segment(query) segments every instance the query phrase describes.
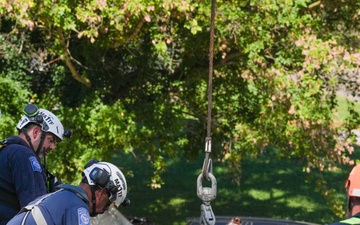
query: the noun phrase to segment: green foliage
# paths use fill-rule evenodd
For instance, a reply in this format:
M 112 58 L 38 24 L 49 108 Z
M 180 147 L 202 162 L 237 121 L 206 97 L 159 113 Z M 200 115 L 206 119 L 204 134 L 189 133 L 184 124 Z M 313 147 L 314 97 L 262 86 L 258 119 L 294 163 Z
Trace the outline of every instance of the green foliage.
M 28 79 L 25 72 L 23 70 L 24 66 L 23 55 L 19 54 L 18 51 L 17 46 L 12 44 L 11 41 L 9 41 L 0 36 L 0 43 L 2 43 L 1 48 L 3 53 L 0 59 L 0 67 L 3 67 L 0 71 L 0 100 L 1 104 L 0 111 L 0 140 L 4 139 L 9 136 L 18 134 L 15 128 L 19 120 L 20 120 L 23 107 L 28 103 L 29 94 L 27 81 Z M 14 41 L 18 41 L 17 36 L 12 39 Z
M 15 128 L 21 117 L 21 114 L 23 107 L 27 102 L 27 98 L 28 94 L 27 90 L 22 87 L 21 83 L 12 81 L 14 80 L 5 78 L 0 75 L 0 94 L 1 92 L 0 99 L 1 104 L 0 111 L 0 139 L 2 140 L 10 136 L 16 135 L 17 133 Z
M 59 107 L 57 114 L 62 115 L 61 119 L 65 127 L 73 131 L 73 137 L 60 143 L 57 151 L 50 155 L 49 166 L 55 169 L 55 171 L 59 171 L 65 181 L 70 182 L 74 179 L 79 179 L 76 170 L 80 172 L 87 161 L 93 158 L 105 160 L 108 160 L 114 152 L 119 151 L 120 146 L 127 151 L 131 150 L 131 143 L 127 143 L 126 135 L 131 129 L 131 116 L 124 116 L 124 110 L 119 102 L 110 106 L 102 104 L 98 99 L 93 102 L 91 102 L 78 108 L 69 108 Z

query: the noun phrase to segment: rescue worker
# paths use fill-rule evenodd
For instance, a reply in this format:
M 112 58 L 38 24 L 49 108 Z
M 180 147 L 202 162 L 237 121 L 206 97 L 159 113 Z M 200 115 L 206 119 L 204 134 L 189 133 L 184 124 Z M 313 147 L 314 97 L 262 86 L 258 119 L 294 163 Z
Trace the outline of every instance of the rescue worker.
M 44 109 L 39 109 L 35 104 L 28 104 L 24 109 L 24 114 L 16 127 L 19 133 L 18 136 L 13 136 L 6 139 L 0 143 L 0 225 L 4 225 L 14 216 L 18 213 L 21 208 L 37 197 L 45 194 L 48 192 L 46 184 L 47 180 L 46 168 L 39 160 L 43 159 L 45 165 L 45 156 L 51 151 L 55 150 L 55 144 L 61 141 L 66 137 L 70 137 L 71 131 L 66 131 L 58 118 L 54 114 L 49 111 Z
M 342 225 L 349 224 L 353 225 L 360 224 L 360 164 L 359 164 L 354 167 L 350 173 L 345 185 L 346 190 L 347 194 L 347 200 L 348 212 L 346 215 L 346 219 L 339 222 L 333 223 L 330 225 Z
M 63 184 L 56 187 L 60 190 L 47 194 L 36 199 L 24 208 L 12 219 L 6 224 L 11 225 L 44 225 L 48 224 L 55 225 L 77 225 L 75 224 L 84 225 L 90 224 L 90 218 L 107 211 L 112 203 L 116 206 L 128 204 L 127 193 L 127 185 L 126 180 L 122 172 L 112 163 L 94 161 L 87 164 L 82 174 L 82 179 L 79 186 Z

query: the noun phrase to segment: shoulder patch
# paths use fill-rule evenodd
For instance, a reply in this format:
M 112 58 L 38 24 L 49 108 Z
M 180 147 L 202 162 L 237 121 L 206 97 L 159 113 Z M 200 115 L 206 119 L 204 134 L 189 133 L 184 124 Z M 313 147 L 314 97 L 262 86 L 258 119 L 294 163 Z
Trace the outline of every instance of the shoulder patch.
M 84 208 L 82 207 L 78 209 L 78 224 L 81 225 L 86 225 L 90 224 L 90 217 L 89 212 Z
M 35 171 L 42 172 L 42 168 L 41 165 L 35 156 L 31 156 L 30 158 L 29 156 L 30 163 L 32 167 L 33 171 Z

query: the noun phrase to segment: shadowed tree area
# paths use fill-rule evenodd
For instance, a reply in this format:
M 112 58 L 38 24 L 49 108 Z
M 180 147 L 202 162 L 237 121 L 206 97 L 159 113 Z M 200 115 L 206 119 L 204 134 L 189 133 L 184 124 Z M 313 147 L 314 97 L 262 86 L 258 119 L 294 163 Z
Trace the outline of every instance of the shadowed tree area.
M 214 163 L 214 174 L 217 179 L 217 198 L 210 203 L 215 215 L 264 217 L 279 218 L 325 224 L 337 221 L 338 219 L 329 206 L 326 200 L 319 192 L 325 191 L 317 188 L 315 184 L 318 177 L 308 175 L 302 171 L 305 166 L 303 162 L 296 160 L 277 160 L 270 150 L 255 159 L 246 160 L 242 162 L 241 180 L 239 186 L 234 182 L 234 178 L 229 170 L 229 166 L 219 163 Z M 164 174 L 165 185 L 160 189 L 152 191 L 145 179 L 151 173 L 151 169 L 143 161 L 133 164 L 130 157 L 122 155 L 113 159 L 123 166 L 124 171 L 131 170 L 132 174 L 128 174 L 129 191 L 128 195 L 132 202 L 131 207 L 119 209 L 127 217 L 135 216 L 145 218 L 156 224 L 185 224 L 186 217 L 200 217 L 200 208 L 201 202 L 196 193 L 196 180 L 201 171 L 202 163 L 201 159 L 196 161 L 178 160 L 168 160 L 169 168 Z M 330 187 L 336 190 L 333 197 L 338 201 L 339 206 L 346 207 L 346 198 L 344 185 L 352 166 L 344 166 L 341 170 L 322 174 Z M 210 186 L 206 182 L 203 186 Z M 355 155 L 359 155 L 358 151 Z

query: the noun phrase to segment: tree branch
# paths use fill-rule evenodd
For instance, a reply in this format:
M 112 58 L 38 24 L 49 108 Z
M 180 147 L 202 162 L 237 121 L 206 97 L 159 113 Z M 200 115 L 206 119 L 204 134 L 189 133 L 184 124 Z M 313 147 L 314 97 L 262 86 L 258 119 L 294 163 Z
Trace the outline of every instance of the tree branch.
M 313 3 L 308 6 L 309 9 L 313 8 L 321 4 L 321 1 L 317 1 Z
M 87 87 L 90 88 L 91 86 L 91 82 L 88 78 L 84 77 L 81 77 L 76 70 L 75 67 L 72 62 L 71 57 L 71 56 L 68 49 L 61 29 L 59 27 L 58 31 L 59 39 L 60 43 L 64 49 L 64 52 L 65 62 L 71 73 L 74 79 L 83 84 Z
M 137 25 L 134 31 L 125 41 L 125 43 L 126 43 L 132 39 L 137 36 L 137 35 L 140 31 L 142 26 L 143 26 L 144 22 L 145 22 L 143 18 Z

